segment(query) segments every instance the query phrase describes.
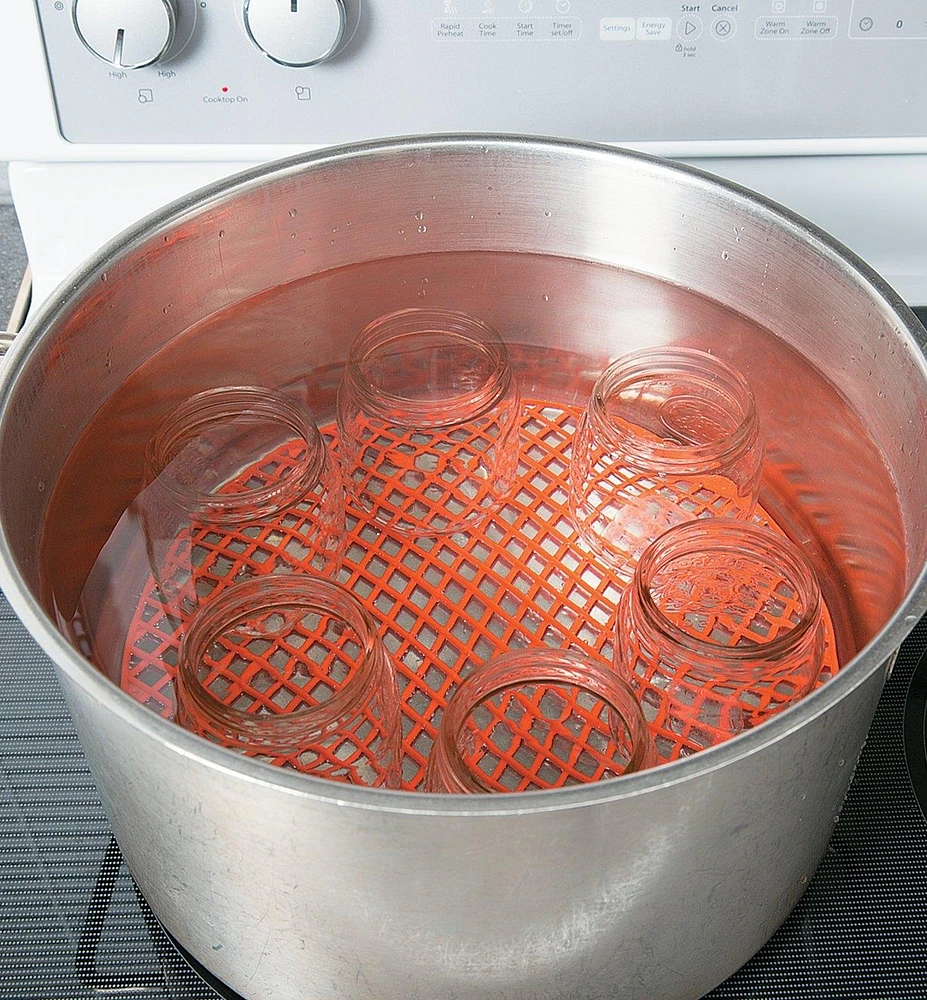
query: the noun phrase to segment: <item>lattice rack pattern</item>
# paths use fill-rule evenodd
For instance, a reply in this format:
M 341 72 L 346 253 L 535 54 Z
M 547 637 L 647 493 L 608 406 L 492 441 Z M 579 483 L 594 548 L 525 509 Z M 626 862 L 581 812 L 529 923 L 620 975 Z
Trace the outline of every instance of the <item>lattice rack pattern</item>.
M 616 607 L 630 574 L 606 566 L 578 539 L 568 512 L 567 487 L 571 443 L 581 410 L 574 406 L 529 399 L 524 406 L 517 480 L 510 496 L 498 511 L 468 532 L 418 542 L 392 535 L 348 509 L 348 544 L 338 577 L 373 614 L 398 672 L 402 713 L 402 781 L 405 789 L 418 788 L 445 704 L 461 681 L 476 665 L 507 649 L 538 645 L 575 649 L 612 662 Z M 167 718 L 175 716 L 174 681 L 182 622 L 167 613 L 153 578 L 146 583 L 127 636 L 122 661 L 122 686 L 138 701 Z M 251 528 L 246 547 L 233 533 L 211 541 L 222 548 L 227 577 L 220 587 L 235 577 L 235 562 L 265 540 Z M 668 760 L 687 752 L 686 735 L 655 723 L 659 757 Z M 826 613 L 826 635 L 822 684 L 838 670 L 833 624 Z M 330 446 L 337 447 L 333 426 L 322 429 Z M 278 766 L 294 766 L 296 761 L 283 757 L 270 760 Z M 279 534 L 279 527 L 269 524 L 260 530 L 267 535 Z M 761 510 L 756 519 L 772 524 Z M 227 697 L 239 694 L 233 684 Z

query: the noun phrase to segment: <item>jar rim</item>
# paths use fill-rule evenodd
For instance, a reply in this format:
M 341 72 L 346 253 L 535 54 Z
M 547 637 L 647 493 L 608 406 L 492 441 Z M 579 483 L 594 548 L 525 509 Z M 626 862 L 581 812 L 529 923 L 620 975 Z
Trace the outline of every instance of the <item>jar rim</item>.
M 188 711 L 192 703 L 196 714 L 231 743 L 258 746 L 264 749 L 287 748 L 316 739 L 346 717 L 360 710 L 369 700 L 373 689 L 392 668 L 371 616 L 355 597 L 341 584 L 309 574 L 278 573 L 247 580 L 233 585 L 198 610 L 191 619 L 181 641 L 177 673 L 179 703 L 186 700 Z M 356 633 L 360 648 L 352 673 L 327 701 L 292 712 L 262 715 L 236 709 L 208 693 L 198 676 L 199 667 L 210 644 L 245 618 L 261 613 L 292 609 L 314 612 L 340 619 Z
M 735 669 L 756 661 L 758 653 L 764 661 L 779 658 L 803 641 L 822 622 L 822 599 L 818 580 L 811 565 L 797 546 L 788 538 L 763 525 L 729 518 L 698 518 L 672 527 L 659 536 L 643 552 L 633 574 L 627 597 L 642 611 L 649 627 L 702 663 L 723 660 Z M 788 631 L 778 634 L 770 642 L 725 646 L 694 635 L 682 628 L 666 615 L 653 598 L 650 582 L 670 561 L 689 555 L 731 550 L 733 546 L 754 559 L 769 554 L 801 597 L 802 613 L 799 621 Z
M 394 311 L 374 319 L 364 327 L 351 344 L 345 368 L 345 384 L 351 387 L 365 411 L 392 417 L 402 416 L 417 426 L 432 428 L 449 427 L 479 417 L 496 405 L 511 390 L 514 381 L 505 344 L 497 330 L 485 320 L 462 311 L 432 307 L 422 308 L 412 307 Z M 369 362 L 403 341 L 436 334 L 450 335 L 459 343 L 467 344 L 489 360 L 489 371 L 482 384 L 476 388 L 435 397 L 425 402 L 412 396 L 384 389 L 369 378 L 365 370 Z
M 165 416 L 150 439 L 146 450 L 144 479 L 146 488 L 154 488 L 160 498 L 176 509 L 212 524 L 223 525 L 242 523 L 242 518 L 257 520 L 279 513 L 298 501 L 320 480 L 326 460 L 325 444 L 315 423 L 297 403 L 281 391 L 262 386 L 246 385 L 231 385 L 211 388 L 187 398 Z M 282 480 L 256 489 L 224 494 L 184 488 L 162 474 L 172 459 L 172 450 L 211 424 L 243 415 L 262 416 L 279 422 L 305 444 L 305 453 L 290 474 Z
M 619 449 L 628 457 L 645 463 L 655 471 L 670 471 L 685 468 L 709 469 L 751 446 L 759 434 L 756 401 L 749 384 L 742 373 L 715 355 L 691 348 L 669 346 L 660 348 L 648 348 L 626 354 L 612 362 L 600 375 L 593 386 L 588 409 L 596 424 L 596 432 L 604 435 L 612 446 Z M 643 378 L 660 373 L 694 375 L 716 383 L 726 392 L 739 411 L 736 426 L 729 432 L 712 441 L 702 444 L 675 445 L 659 441 L 650 441 L 641 436 L 622 430 L 608 417 L 607 403 L 614 395 Z
M 632 744 L 632 754 L 623 774 L 629 774 L 653 765 L 656 759 L 651 737 L 638 700 L 628 684 L 604 663 L 574 651 L 542 646 L 508 651 L 479 666 L 463 682 L 450 699 L 436 737 L 428 767 L 431 785 L 436 781 L 444 782 L 447 791 L 481 793 L 495 791 L 468 768 L 459 752 L 458 738 L 470 714 L 481 704 L 494 695 L 530 684 L 551 684 L 568 685 L 587 692 L 609 705 L 624 722 Z

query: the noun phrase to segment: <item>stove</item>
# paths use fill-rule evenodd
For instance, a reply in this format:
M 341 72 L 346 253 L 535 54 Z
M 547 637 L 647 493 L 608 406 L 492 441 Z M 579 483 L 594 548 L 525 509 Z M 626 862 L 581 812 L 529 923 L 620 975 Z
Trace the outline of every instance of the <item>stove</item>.
M 11 160 L 11 185 L 31 268 L 33 305 L 40 303 L 74 266 L 122 228 L 175 197 L 250 164 L 342 139 L 430 131 L 516 131 L 617 142 L 687 160 L 767 194 L 817 222 L 867 259 L 913 305 L 927 304 L 927 104 L 896 98 L 927 89 L 927 65 L 921 57 L 927 22 L 916 0 L 769 0 L 724 4 L 578 0 L 327 0 L 317 21 L 281 36 L 275 15 L 266 22 L 248 16 L 249 4 L 198 0 L 125 0 L 126 27 L 115 26 L 107 0 L 20 0 L 4 13 L 0 92 L 18 95 L 0 109 L 0 157 Z M 105 997 L 196 1000 L 233 995 L 173 943 L 137 889 L 112 837 L 51 665 L 0 597 L 0 999 L 53 1000 Z M 790 917 L 757 956 L 709 995 L 718 1000 L 903 1000 L 927 996 L 927 624 L 924 618 L 901 647 L 823 863 Z M 23 254 L 11 213 L 0 208 L 3 319 L 12 307 Z M 559 67 L 551 74 L 539 51 Z

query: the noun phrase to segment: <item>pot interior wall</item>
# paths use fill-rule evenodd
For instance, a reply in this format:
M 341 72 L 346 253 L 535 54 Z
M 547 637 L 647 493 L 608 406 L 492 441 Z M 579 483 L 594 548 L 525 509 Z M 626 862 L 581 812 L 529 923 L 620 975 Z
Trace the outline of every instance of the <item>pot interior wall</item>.
M 285 167 L 169 212 L 82 275 L 69 296 L 42 317 L 13 389 L 0 433 L 0 513 L 9 545 L 30 589 L 69 603 L 139 478 L 143 443 L 161 412 L 192 390 L 237 381 L 290 385 L 304 379 L 318 417 L 325 418 L 351 336 L 376 315 L 402 306 L 428 304 L 466 309 L 493 322 L 509 342 L 526 394 L 540 391 L 582 404 L 600 368 L 622 352 L 649 344 L 676 343 L 714 351 L 744 371 L 757 394 L 769 458 L 763 501 L 812 558 L 823 579 L 844 659 L 866 644 L 897 607 L 924 562 L 927 543 L 919 450 L 909 435 L 920 434 L 927 396 L 922 359 L 891 303 L 798 223 L 703 178 L 648 160 L 601 150 L 525 142 L 435 143 L 371 150 Z M 113 428 L 105 454 L 71 454 L 93 420 Z

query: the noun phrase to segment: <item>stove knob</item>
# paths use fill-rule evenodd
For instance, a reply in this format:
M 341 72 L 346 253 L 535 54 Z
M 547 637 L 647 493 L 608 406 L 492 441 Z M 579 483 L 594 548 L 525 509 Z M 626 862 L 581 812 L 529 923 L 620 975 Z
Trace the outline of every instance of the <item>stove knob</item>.
M 177 13 L 174 0 L 74 0 L 72 14 L 74 26 L 81 41 L 89 51 L 106 62 L 123 69 L 137 69 L 154 64 L 165 56 L 174 41 L 177 24 Z
M 245 26 L 251 41 L 271 59 L 282 65 L 300 67 L 320 63 L 335 54 L 344 38 L 346 23 L 346 13 L 343 0 L 245 0 L 243 9 Z

